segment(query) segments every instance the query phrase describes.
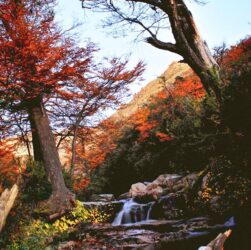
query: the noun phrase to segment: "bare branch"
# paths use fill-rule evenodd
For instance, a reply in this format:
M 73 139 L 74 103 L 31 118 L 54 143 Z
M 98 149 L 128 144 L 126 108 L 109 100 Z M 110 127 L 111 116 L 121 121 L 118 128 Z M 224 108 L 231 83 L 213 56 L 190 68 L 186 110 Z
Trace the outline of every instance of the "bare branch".
M 156 38 L 152 37 L 148 37 L 146 40 L 146 42 L 159 49 L 165 50 L 179 54 L 180 54 L 178 47 L 174 44 L 172 43 L 168 43 L 161 41 Z

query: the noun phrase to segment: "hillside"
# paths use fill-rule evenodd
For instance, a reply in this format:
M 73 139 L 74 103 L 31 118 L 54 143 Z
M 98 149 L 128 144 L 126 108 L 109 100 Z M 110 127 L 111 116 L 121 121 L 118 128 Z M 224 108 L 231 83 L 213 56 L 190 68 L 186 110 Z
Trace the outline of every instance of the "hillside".
M 128 118 L 135 113 L 138 109 L 138 108 L 143 106 L 143 105 L 148 103 L 150 98 L 158 93 L 164 89 L 168 86 L 172 85 L 175 81 L 176 78 L 180 77 L 184 78 L 192 74 L 192 71 L 188 65 L 184 63 L 174 62 L 167 68 L 167 69 L 164 73 L 157 78 L 149 82 L 146 86 L 141 89 L 139 93 L 135 94 L 132 100 L 127 104 L 123 106 L 108 119 L 110 119 L 116 121 L 116 122 L 123 121 Z

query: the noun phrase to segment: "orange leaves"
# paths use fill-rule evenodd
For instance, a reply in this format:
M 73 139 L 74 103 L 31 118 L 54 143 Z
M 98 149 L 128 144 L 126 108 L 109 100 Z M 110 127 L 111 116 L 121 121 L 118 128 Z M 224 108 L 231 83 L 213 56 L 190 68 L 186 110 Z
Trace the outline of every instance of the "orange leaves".
M 15 146 L 12 141 L 8 140 L 10 141 L 0 141 L 0 176 L 4 176 L 5 180 L 14 181 L 17 177 L 20 172 L 20 167 L 17 163 L 13 153 L 14 147 Z
M 171 92 L 173 97 L 181 97 L 190 96 L 195 98 L 199 98 L 199 99 L 205 96 L 205 94 L 206 94 L 199 78 L 194 74 L 190 76 L 185 78 L 186 79 L 177 79 Z
M 165 119 L 168 119 L 168 110 L 170 110 L 175 103 L 176 98 L 191 97 L 191 98 L 200 99 L 205 96 L 205 92 L 203 86 L 198 78 L 194 73 L 188 77 L 180 79 L 177 79 L 173 85 L 167 89 L 162 90 L 149 100 L 149 104 L 142 107 L 137 110 L 136 113 L 131 116 L 130 121 L 135 127 L 136 130 L 140 132 L 139 140 L 142 141 L 146 140 L 151 135 L 155 135 L 161 142 L 173 140 L 173 137 L 165 133 L 161 132 L 155 132 L 161 125 L 165 115 Z
M 159 124 L 155 121 L 149 121 L 148 118 L 149 117 L 151 112 L 149 108 L 145 107 L 144 108 L 138 109 L 135 114 L 131 117 L 130 121 L 135 127 L 138 132 L 139 130 L 140 136 L 139 140 L 143 141 L 147 139 L 149 137 L 151 130 L 157 126 Z
M 54 23 L 54 17 L 49 5 L 47 2 L 41 2 L 40 5 L 34 5 L 32 0 L 23 1 L 22 6 L 15 0 L 10 0 L 0 4 L 0 8 L 6 10 L 0 13 L 0 20 L 3 24 L 0 28 L 0 47 L 1 51 L 0 58 L 0 75 L 3 76 L 1 80 L 0 87 L 4 91 L 0 94 L 10 102 L 20 102 L 29 101 L 42 94 L 55 93 L 60 89 L 62 94 L 66 85 L 71 81 L 75 81 L 76 79 L 83 80 L 83 76 L 87 70 L 90 55 L 96 50 L 93 45 L 88 46 L 84 49 L 75 47 L 73 39 L 64 37 L 61 32 Z M 16 89 L 19 85 L 22 89 L 22 91 Z
M 242 65 L 250 62 L 251 54 L 251 37 L 248 38 L 243 40 L 238 44 L 234 46 L 231 47 L 226 53 L 223 58 L 222 65 L 223 69 L 228 70 L 226 71 L 233 70 L 237 70 L 241 69 Z
M 74 179 L 73 188 L 75 191 L 80 190 L 84 190 L 88 185 L 90 183 L 90 179 L 88 178 L 81 178 L 77 179 Z
M 164 133 L 158 132 L 157 131 L 156 135 L 159 139 L 161 143 L 162 142 L 169 141 L 173 139 L 174 138 Z

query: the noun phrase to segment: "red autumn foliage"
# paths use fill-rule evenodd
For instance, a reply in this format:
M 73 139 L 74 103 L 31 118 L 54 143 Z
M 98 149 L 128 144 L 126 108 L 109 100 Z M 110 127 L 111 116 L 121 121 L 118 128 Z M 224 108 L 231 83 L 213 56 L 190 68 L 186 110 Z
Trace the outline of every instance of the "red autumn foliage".
M 21 172 L 21 166 L 19 166 L 17 162 L 13 153 L 14 148 L 15 150 L 15 145 L 13 141 L 11 140 L 5 141 L 7 140 L 3 141 L 0 141 L 0 177 L 5 178 L 4 179 L 4 181 L 8 181 L 13 183 L 15 182 L 17 177 Z M 0 191 L 1 189 L 1 183 L 0 184 Z M 0 179 L 1 182 L 1 178 Z
M 159 139 L 160 143 L 161 142 L 169 141 L 173 139 L 172 137 L 164 133 L 158 132 L 157 131 L 156 135 Z
M 52 125 L 58 130 L 62 129 L 68 133 L 73 131 L 75 127 L 79 126 L 83 119 L 91 116 L 101 109 L 120 103 L 121 91 L 126 89 L 127 85 L 137 79 L 141 74 L 144 68 L 143 64 L 140 62 L 131 70 L 127 69 L 128 60 L 123 61 L 117 58 L 107 59 L 103 64 L 99 63 L 94 63 L 94 53 L 98 50 L 93 43 L 87 44 L 85 48 L 79 48 L 75 43 L 74 39 L 69 35 L 68 36 L 54 23 L 54 15 L 51 7 L 55 4 L 54 0 L 43 1 L 39 2 L 31 0 L 18 1 L 12 0 L 0 1 L 0 91 L 1 107 L 12 113 L 26 112 L 26 120 L 31 119 L 32 113 L 31 111 L 35 104 L 39 107 L 45 105 L 49 114 L 49 118 L 54 118 Z
M 16 109 L 26 108 L 34 98 L 43 94 L 47 94 L 58 93 L 66 98 L 73 97 L 74 92 L 70 92 L 66 87 L 67 85 L 72 86 L 73 81 L 79 80 L 86 82 L 85 74 L 90 63 L 91 55 L 96 49 L 91 43 L 85 48 L 79 48 L 74 45 L 74 41 L 69 37 L 63 37 L 60 29 L 54 24 L 53 17 L 46 9 L 49 4 L 37 4 L 33 1 L 25 0 L 21 5 L 18 1 L 8 0 L 0 3 L 0 19 L 2 23 L 0 30 L 0 57 L 1 61 L 0 74 L 0 94 L 3 100 L 2 105 L 10 106 L 14 105 Z
M 136 113 L 130 118 L 130 122 L 134 125 L 136 130 L 140 132 L 139 140 L 142 141 L 146 140 L 150 135 L 159 125 L 161 121 L 161 113 L 163 113 L 163 110 L 167 110 L 170 109 L 171 105 L 175 103 L 175 98 L 180 98 L 188 96 L 191 98 L 200 99 L 204 97 L 206 93 L 200 80 L 194 73 L 189 76 L 185 78 L 179 78 L 174 82 L 173 86 L 168 88 L 161 91 L 155 96 L 151 99 L 149 104 L 143 107 L 138 109 Z M 168 141 L 173 139 L 173 137 L 167 134 L 159 132 L 156 132 L 155 135 L 161 142 Z M 173 99 L 168 105 L 163 101 L 169 98 Z
M 130 122 L 133 124 L 134 124 L 136 130 L 140 132 L 139 140 L 144 141 L 142 140 L 146 140 L 149 137 L 151 130 L 157 126 L 158 124 L 158 122 L 153 120 L 151 121 L 147 120 L 150 115 L 150 109 L 147 107 L 146 107 L 139 109 L 131 118 Z
M 204 97 L 206 93 L 200 80 L 198 76 L 193 73 L 193 74 L 189 76 L 184 79 L 177 79 L 172 90 L 171 91 L 171 95 L 174 97 L 181 97 L 188 96 L 196 98 L 202 98 Z
M 251 37 L 250 37 L 243 40 L 238 44 L 234 46 L 231 46 L 231 48 L 227 50 L 227 51 L 223 57 L 222 64 L 223 69 L 228 71 L 235 70 L 240 70 L 242 66 L 249 63 L 251 59 Z

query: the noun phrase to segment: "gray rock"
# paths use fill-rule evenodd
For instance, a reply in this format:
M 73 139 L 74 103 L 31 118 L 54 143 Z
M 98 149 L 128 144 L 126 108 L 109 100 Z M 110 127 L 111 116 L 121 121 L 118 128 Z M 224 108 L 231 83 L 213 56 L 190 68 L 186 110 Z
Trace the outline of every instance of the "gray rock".
M 174 184 L 175 183 L 180 179 L 182 178 L 182 176 L 174 174 L 165 174 L 161 175 L 156 179 L 152 182 L 164 188 L 171 188 Z
M 118 200 L 124 200 L 130 198 L 129 192 L 128 192 L 121 194 L 118 198 Z
M 115 198 L 113 194 L 95 194 L 93 195 L 92 195 L 90 199 L 91 201 L 100 202 L 110 202 L 115 200 Z
M 192 188 L 199 178 L 198 174 L 197 173 L 194 173 L 190 174 L 184 177 L 178 181 L 177 182 L 173 187 L 173 191 L 177 192 L 178 191 L 185 191 Z

